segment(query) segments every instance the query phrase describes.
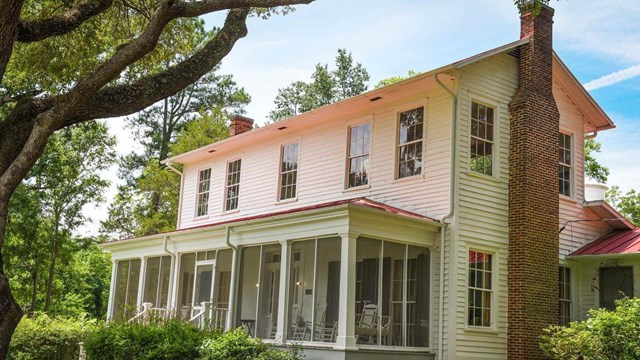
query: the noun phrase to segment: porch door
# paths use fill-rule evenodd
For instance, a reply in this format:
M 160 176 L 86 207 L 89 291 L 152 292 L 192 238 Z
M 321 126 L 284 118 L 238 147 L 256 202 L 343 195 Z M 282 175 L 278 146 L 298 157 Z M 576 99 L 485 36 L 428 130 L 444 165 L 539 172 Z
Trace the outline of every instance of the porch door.
M 629 266 L 627 267 L 610 267 L 600 268 L 600 307 L 612 310 L 615 308 L 615 300 L 622 298 L 625 295 L 631 297 L 634 295 L 633 282 L 633 267 Z
M 213 293 L 215 276 L 215 268 L 216 260 L 205 260 L 203 261 L 197 261 L 195 267 L 194 285 L 193 290 L 192 317 L 203 309 L 203 302 L 213 302 Z

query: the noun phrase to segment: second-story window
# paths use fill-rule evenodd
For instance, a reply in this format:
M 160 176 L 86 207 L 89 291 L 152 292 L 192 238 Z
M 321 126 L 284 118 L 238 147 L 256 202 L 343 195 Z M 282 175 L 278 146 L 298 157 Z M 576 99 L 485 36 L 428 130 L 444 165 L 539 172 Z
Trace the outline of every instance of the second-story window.
M 241 163 L 241 159 L 239 159 L 234 161 L 228 162 L 227 167 L 226 189 L 225 194 L 225 211 L 234 210 L 238 208 L 239 187 L 240 181 Z
M 572 163 L 572 138 L 570 134 L 559 133 L 559 194 L 567 196 L 571 196 Z
M 370 141 L 370 123 L 360 124 L 349 129 L 348 170 L 348 188 L 362 186 L 369 184 L 368 183 Z
M 406 111 L 400 113 L 399 120 L 398 159 L 398 169 L 397 178 L 402 178 L 421 174 L 422 169 L 423 136 L 424 114 L 424 106 Z
M 281 151 L 280 178 L 280 189 L 279 200 L 291 199 L 296 197 L 297 191 L 297 175 L 299 156 L 299 143 L 294 143 L 282 146 Z
M 204 216 L 208 214 L 208 210 L 209 194 L 210 186 L 211 170 L 209 167 L 208 169 L 200 170 L 199 175 L 198 184 L 196 217 Z
M 470 153 L 470 170 L 485 175 L 493 176 L 493 156 L 494 134 L 494 109 L 489 107 L 472 101 L 471 118 L 471 130 Z

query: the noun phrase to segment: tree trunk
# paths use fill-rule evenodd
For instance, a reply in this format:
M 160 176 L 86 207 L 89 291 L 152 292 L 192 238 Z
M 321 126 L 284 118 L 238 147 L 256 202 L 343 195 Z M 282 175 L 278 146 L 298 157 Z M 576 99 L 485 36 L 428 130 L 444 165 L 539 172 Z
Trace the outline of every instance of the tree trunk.
M 23 314 L 22 310 L 13 297 L 10 289 L 8 279 L 4 273 L 2 255 L 0 251 L 0 359 L 5 359 L 7 355 L 11 337 Z M 0 245 L 3 243 L 8 213 L 9 196 L 5 197 L 0 197 Z
M 55 227 L 52 239 L 52 249 L 51 260 L 48 277 L 47 283 L 45 304 L 44 308 L 44 312 L 48 312 L 50 308 L 52 296 L 56 259 L 57 261 L 58 246 L 59 216 L 55 216 Z

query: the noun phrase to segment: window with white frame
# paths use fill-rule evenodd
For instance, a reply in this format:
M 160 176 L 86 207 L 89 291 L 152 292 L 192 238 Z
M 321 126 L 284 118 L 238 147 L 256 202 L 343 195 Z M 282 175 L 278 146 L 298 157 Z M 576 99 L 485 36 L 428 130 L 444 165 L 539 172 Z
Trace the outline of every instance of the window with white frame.
M 205 216 L 208 214 L 208 207 L 210 186 L 211 172 L 211 168 L 199 170 L 198 183 L 196 217 Z
M 371 123 L 364 123 L 349 128 L 348 168 L 348 180 L 347 187 L 349 188 L 367 185 L 368 183 L 370 143 L 371 133 Z
M 468 317 L 467 324 L 470 326 L 483 327 L 491 327 L 493 282 L 492 275 L 492 254 L 471 250 L 469 252 L 468 277 Z
M 471 125 L 470 154 L 470 170 L 485 175 L 493 176 L 493 158 L 494 136 L 494 109 L 488 106 L 476 102 L 472 102 L 471 111 Z
M 559 324 L 562 326 L 566 326 L 570 324 L 571 318 L 571 305 L 572 301 L 571 294 L 571 269 L 568 267 L 559 266 Z
M 234 161 L 228 162 L 227 167 L 226 189 L 225 192 L 225 211 L 234 210 L 238 208 L 239 188 L 240 181 L 241 163 L 241 159 L 239 159 Z
M 424 107 L 420 107 L 402 112 L 399 115 L 398 150 L 398 163 L 397 178 L 402 178 L 421 174 L 422 170 L 423 137 L 424 121 Z
M 280 181 L 280 189 L 279 200 L 283 200 L 295 198 L 297 193 L 297 174 L 299 158 L 299 143 L 292 143 L 281 147 Z
M 572 178 L 572 136 L 564 133 L 559 133 L 559 194 L 567 196 L 571 196 Z

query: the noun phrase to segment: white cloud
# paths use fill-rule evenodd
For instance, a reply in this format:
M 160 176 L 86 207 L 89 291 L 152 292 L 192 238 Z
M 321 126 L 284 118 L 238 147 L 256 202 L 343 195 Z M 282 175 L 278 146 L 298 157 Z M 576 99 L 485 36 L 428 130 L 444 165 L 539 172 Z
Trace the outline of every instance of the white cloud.
M 640 76 L 640 64 L 638 64 L 622 70 L 620 70 L 591 81 L 583 85 L 585 88 L 590 91 L 594 90 L 615 84 L 635 77 Z

